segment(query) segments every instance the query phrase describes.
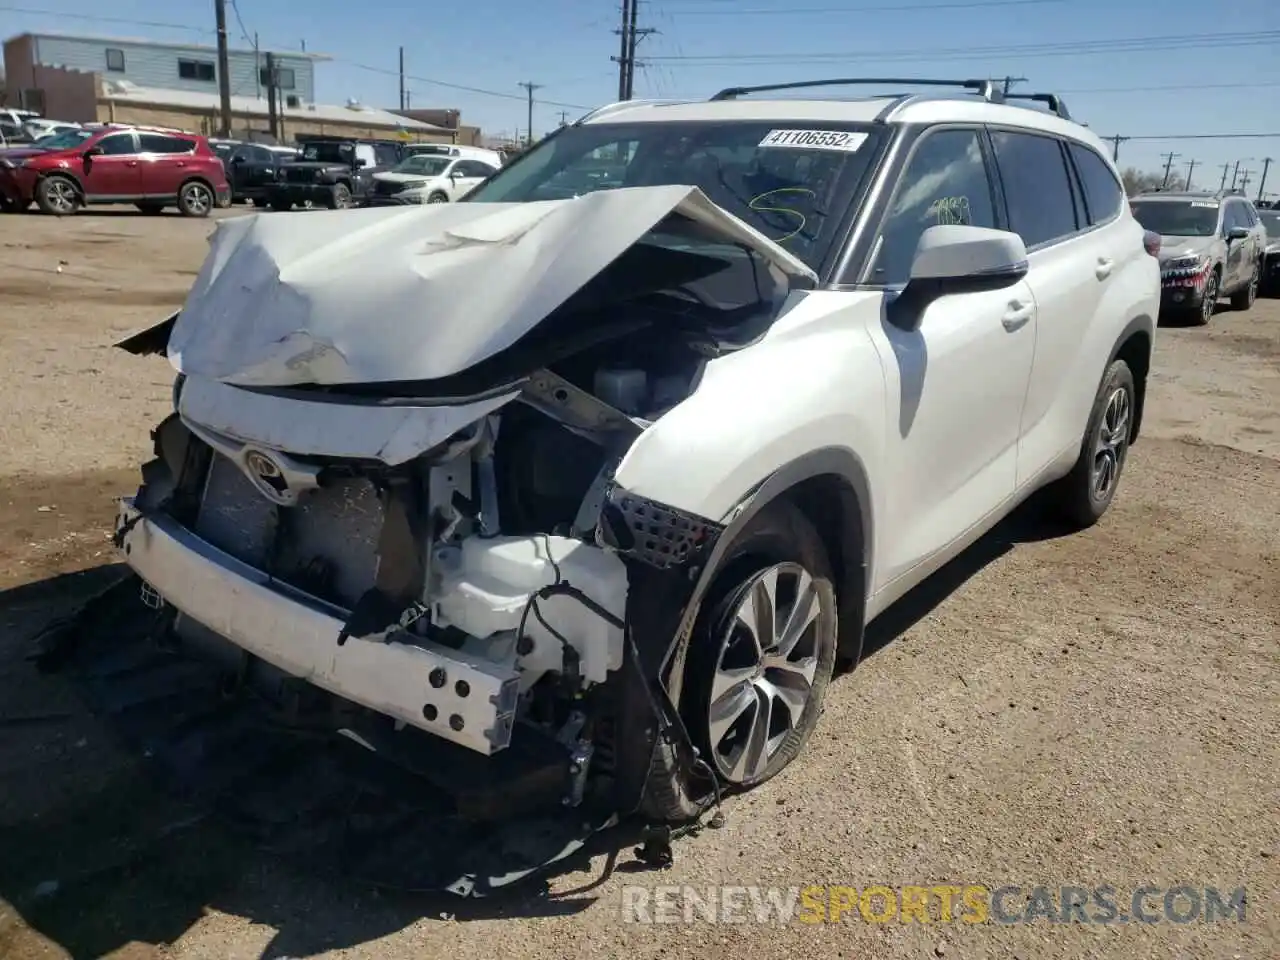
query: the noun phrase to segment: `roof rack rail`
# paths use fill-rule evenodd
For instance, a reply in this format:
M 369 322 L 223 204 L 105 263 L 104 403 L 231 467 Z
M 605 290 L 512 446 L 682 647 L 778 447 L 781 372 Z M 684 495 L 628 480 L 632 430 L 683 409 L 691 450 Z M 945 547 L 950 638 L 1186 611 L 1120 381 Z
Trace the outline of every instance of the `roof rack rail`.
M 952 80 L 928 78 L 835 78 L 753 86 L 732 87 L 721 90 L 711 97 L 711 101 L 731 100 L 746 94 L 832 86 L 901 85 L 952 87 L 976 92 L 986 100 L 997 103 L 1004 99 L 1003 89 L 991 79 Z
M 1065 103 L 1059 95 L 1048 93 L 1037 93 L 1025 94 L 1005 93 L 1004 100 L 1019 100 L 1039 102 L 1045 103 L 1054 114 L 1065 120 L 1072 119 Z

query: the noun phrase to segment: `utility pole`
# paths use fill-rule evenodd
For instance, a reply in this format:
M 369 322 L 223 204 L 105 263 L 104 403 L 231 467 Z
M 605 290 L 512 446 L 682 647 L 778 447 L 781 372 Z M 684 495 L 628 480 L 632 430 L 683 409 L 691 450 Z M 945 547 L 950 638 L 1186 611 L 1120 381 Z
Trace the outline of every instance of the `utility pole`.
M 1269 168 L 1272 158 L 1268 157 L 1262 159 L 1264 165 L 1261 173 L 1257 197 L 1258 202 L 1262 201 L 1264 194 L 1264 189 Z
M 1223 172 L 1219 190 L 1221 191 L 1225 190 L 1227 173 L 1231 166 L 1229 162 L 1223 164 Z
M 1242 195 L 1245 191 L 1248 184 L 1251 180 L 1248 168 L 1246 168 L 1242 171 L 1242 175 L 1238 187 Z
M 1232 174 L 1231 187 L 1233 191 L 1236 189 L 1237 178 L 1240 166 L 1243 161 L 1241 160 L 1237 160 Z
M 637 28 L 637 19 L 639 0 L 631 0 L 630 23 L 628 34 L 629 47 L 628 52 L 626 96 L 623 98 L 627 100 L 633 99 L 635 71 L 638 66 L 645 66 L 637 58 L 636 52 L 639 40 L 647 36 L 659 32 L 654 28 Z
M 527 121 L 528 135 L 527 144 L 531 146 L 533 142 L 533 110 L 534 100 L 533 95 L 535 90 L 542 88 L 543 85 L 530 82 L 521 82 L 518 85 L 526 89 L 528 96 Z
M 1118 163 L 1118 153 L 1120 143 L 1128 140 L 1130 138 L 1119 135 L 1115 135 L 1104 139 L 1106 139 L 1113 143 L 1113 162 Z
M 216 35 L 217 39 L 217 64 L 220 102 L 220 136 L 230 137 L 232 121 L 226 10 L 226 0 L 215 0 Z
M 1005 76 L 1003 79 L 1003 94 L 1007 97 L 1013 84 L 1020 82 L 1027 82 L 1027 78 L 1023 77 L 1017 77 Z
M 259 39 L 258 33 L 255 31 L 253 38 L 253 44 L 255 56 L 255 80 L 256 98 L 261 100 L 261 78 L 262 66 L 260 54 Z
M 280 141 L 279 105 L 277 95 L 277 73 L 274 55 L 270 50 L 266 54 L 266 65 L 268 96 L 267 100 L 269 132 L 272 138 L 276 143 Z
M 568 111 L 562 109 L 558 114 L 560 118 L 560 126 L 567 126 Z
M 621 26 L 617 33 L 621 36 L 619 57 L 613 58 L 618 64 L 619 68 L 618 101 L 626 100 L 628 61 L 631 47 L 629 30 L 632 0 L 622 0 L 622 13 Z
M 1198 160 L 1192 159 L 1188 161 L 1188 168 L 1184 190 L 1189 191 L 1192 189 L 1192 177 L 1197 161 Z
M 406 108 L 405 69 L 405 52 L 402 45 L 399 49 L 399 109 L 403 112 Z
M 1167 188 L 1171 172 L 1172 161 L 1181 155 L 1171 152 L 1165 155 L 1166 161 L 1166 166 L 1161 188 L 1162 190 Z

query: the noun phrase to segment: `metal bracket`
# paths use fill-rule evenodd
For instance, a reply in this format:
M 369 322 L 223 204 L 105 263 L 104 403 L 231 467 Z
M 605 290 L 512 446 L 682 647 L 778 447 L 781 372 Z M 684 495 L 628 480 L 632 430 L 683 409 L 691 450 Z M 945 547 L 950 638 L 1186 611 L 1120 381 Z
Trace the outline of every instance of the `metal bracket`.
M 630 437 L 638 436 L 648 426 L 645 422 L 632 418 L 549 370 L 541 369 L 532 375 L 522 389 L 522 398 L 531 406 L 597 441 L 600 433 L 622 433 Z

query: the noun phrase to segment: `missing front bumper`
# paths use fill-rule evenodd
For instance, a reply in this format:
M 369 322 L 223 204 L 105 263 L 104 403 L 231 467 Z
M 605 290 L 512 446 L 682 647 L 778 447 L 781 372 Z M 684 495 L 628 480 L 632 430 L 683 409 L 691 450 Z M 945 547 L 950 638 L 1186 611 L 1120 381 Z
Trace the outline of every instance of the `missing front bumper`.
M 267 663 L 340 697 L 485 755 L 495 753 L 510 744 L 518 692 L 518 672 L 511 669 L 415 638 L 415 643 L 354 641 L 338 646 L 337 639 L 345 624 L 342 612 L 283 584 L 214 547 L 164 515 L 141 517 L 132 499 L 122 499 L 117 519 L 124 556 L 130 567 L 162 597 L 184 614 Z

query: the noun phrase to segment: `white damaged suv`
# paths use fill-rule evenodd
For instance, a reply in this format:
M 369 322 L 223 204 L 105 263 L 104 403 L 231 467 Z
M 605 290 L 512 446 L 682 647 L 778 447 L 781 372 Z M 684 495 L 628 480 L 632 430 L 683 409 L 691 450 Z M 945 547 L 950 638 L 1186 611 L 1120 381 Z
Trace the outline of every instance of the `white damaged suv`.
M 409 739 L 436 759 L 418 767 L 448 790 L 455 770 L 523 758 L 548 774 L 509 787 L 507 800 L 576 810 L 580 824 L 639 809 L 659 820 L 689 819 L 723 788 L 747 788 L 779 773 L 806 744 L 837 661 L 857 662 L 866 624 L 1041 487 L 1076 525 L 1093 524 L 1111 503 L 1141 420 L 1161 291 L 1153 240 L 1132 217 L 1118 176 L 1100 141 L 1047 95 L 1048 109 L 1007 101 L 986 82 L 934 82 L 937 92 L 834 99 L 772 87 L 728 90 L 707 102 L 626 102 L 601 109 L 551 135 L 456 204 L 243 217 L 222 222 L 182 312 L 120 344 L 133 353 L 165 352 L 177 371 L 174 414 L 159 425 L 141 489 L 121 504 L 116 539 L 175 650 L 232 649 L 240 682 L 297 677 L 353 710 L 369 750 Z

